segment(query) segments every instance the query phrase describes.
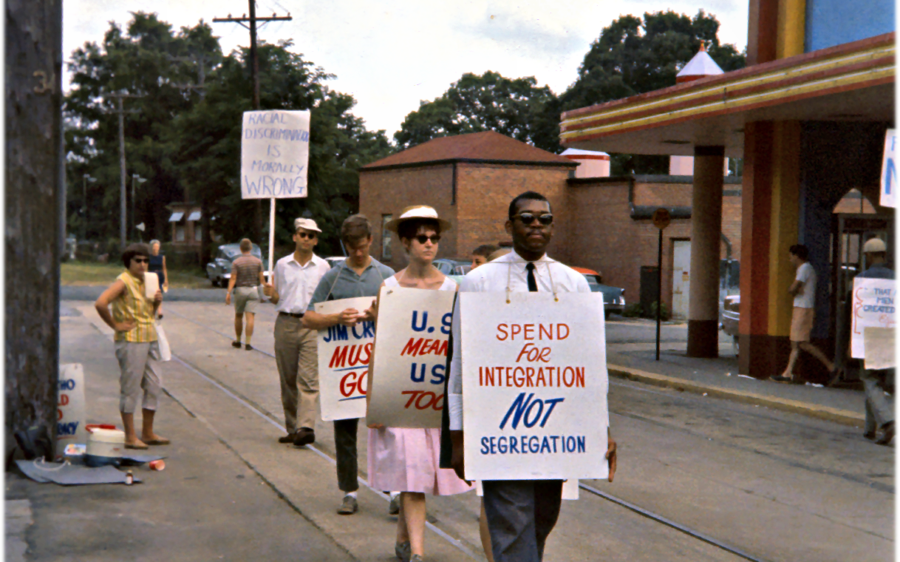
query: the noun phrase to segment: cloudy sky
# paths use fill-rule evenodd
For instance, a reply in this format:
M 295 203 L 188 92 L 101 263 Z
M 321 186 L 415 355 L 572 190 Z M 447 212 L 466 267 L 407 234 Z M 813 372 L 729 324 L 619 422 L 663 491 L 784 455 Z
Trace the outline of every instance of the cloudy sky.
M 357 0 L 257 0 L 257 16 L 290 13 L 294 21 L 271 23 L 261 29 L 260 38 L 270 43 L 292 38 L 294 50 L 335 76 L 329 87 L 353 95 L 358 102 L 354 111 L 370 129 L 385 129 L 390 137 L 398 129 L 405 116 L 419 106 L 419 101 L 435 99 L 465 72 L 480 73 L 491 70 L 510 78 L 534 75 L 539 85 L 546 85 L 559 94 L 575 80 L 579 64 L 602 29 L 621 15 L 671 10 L 693 16 L 701 9 L 716 16 L 721 24 L 719 39 L 744 50 L 747 36 L 747 0 L 481 0 L 403 0 L 364 2 Z M 230 14 L 236 17 L 248 12 L 248 0 L 67 0 L 64 4 L 64 49 L 66 56 L 87 41 L 100 42 L 111 21 L 124 26 L 133 11 L 152 11 L 176 29 Z M 212 23 L 225 53 L 249 42 L 249 32 L 236 23 Z

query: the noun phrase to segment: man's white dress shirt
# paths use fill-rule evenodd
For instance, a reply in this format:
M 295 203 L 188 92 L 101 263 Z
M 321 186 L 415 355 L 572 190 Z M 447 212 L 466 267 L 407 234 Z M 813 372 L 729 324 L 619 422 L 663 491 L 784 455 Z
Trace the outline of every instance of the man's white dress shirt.
M 511 292 L 528 292 L 526 261 L 514 251 L 506 255 L 480 266 L 465 276 L 460 283 L 459 292 L 495 292 L 505 296 L 507 286 Z M 535 266 L 534 274 L 539 292 L 578 292 L 591 293 L 590 288 L 584 275 L 557 261 L 545 256 L 534 262 Z M 457 297 L 452 324 L 452 334 L 454 342 L 448 385 L 448 395 L 446 403 L 449 410 L 450 430 L 462 430 L 463 399 L 462 394 L 462 352 L 461 347 L 459 299 Z M 477 322 L 477 317 L 466 321 Z
M 276 311 L 297 314 L 306 312 L 311 298 L 321 278 L 331 269 L 327 261 L 313 254 L 312 258 L 304 265 L 296 261 L 293 252 L 277 261 L 274 274 L 274 288 L 278 294 L 279 300 L 276 306 Z

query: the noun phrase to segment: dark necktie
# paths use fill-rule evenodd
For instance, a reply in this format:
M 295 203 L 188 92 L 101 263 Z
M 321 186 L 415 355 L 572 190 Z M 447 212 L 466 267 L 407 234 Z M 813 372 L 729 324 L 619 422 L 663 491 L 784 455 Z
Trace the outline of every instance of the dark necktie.
M 527 280 L 529 292 L 538 292 L 538 288 L 535 276 L 534 274 L 535 266 L 533 262 L 528 262 L 526 266 L 527 274 Z

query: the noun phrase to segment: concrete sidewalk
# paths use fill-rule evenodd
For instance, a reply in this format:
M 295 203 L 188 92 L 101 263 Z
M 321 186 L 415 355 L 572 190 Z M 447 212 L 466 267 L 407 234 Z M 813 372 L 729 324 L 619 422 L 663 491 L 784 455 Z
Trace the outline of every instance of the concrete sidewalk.
M 608 368 L 610 377 L 623 378 L 657 386 L 672 388 L 806 415 L 849 425 L 862 427 L 864 420 L 864 409 L 865 397 L 863 391 L 837 388 L 827 388 L 817 385 L 785 384 L 767 380 L 760 380 L 738 373 L 738 361 L 729 344 L 720 346 L 720 357 L 715 359 L 703 359 L 687 357 L 685 351 L 686 345 L 668 343 L 662 349 L 659 362 L 655 360 L 655 350 L 616 351 L 617 345 L 611 345 L 607 355 Z

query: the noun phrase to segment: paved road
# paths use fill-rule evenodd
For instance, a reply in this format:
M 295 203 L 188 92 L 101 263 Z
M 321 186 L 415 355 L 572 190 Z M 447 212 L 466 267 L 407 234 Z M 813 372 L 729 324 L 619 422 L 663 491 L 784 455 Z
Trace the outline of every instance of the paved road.
M 802 561 L 891 560 L 894 544 L 894 449 L 865 442 L 854 428 L 800 416 L 613 379 L 610 386 L 611 426 L 620 446 L 619 473 L 614 483 L 588 481 L 583 484 L 691 530 L 693 536 L 583 489 L 579 501 L 565 502 L 559 524 L 548 542 L 546 561 L 580 560 L 742 560 L 736 549 L 753 559 Z M 158 415 L 163 428 L 178 424 L 186 413 L 202 423 L 195 429 L 218 442 L 218 459 L 208 467 L 213 473 L 224 469 L 227 457 L 249 469 L 245 477 L 257 482 L 263 502 L 244 496 L 234 498 L 234 511 L 252 521 L 277 497 L 286 514 L 322 545 L 335 544 L 357 560 L 391 560 L 395 518 L 386 515 L 387 500 L 365 487 L 360 494 L 361 513 L 346 519 L 333 513 L 339 499 L 333 468 L 333 437 L 329 424 L 318 425 L 316 450 L 296 450 L 276 443 L 282 415 L 273 350 L 274 312 L 265 306 L 257 317 L 256 351 L 235 350 L 229 345 L 232 308 L 203 302 L 169 302 L 164 323 L 177 359 L 165 365 L 166 387 L 174 400 Z M 429 499 L 429 519 L 433 525 L 426 540 L 430 560 L 481 560 L 477 528 L 478 500 L 473 494 Z M 63 357 L 88 363 L 99 354 L 107 364 L 107 384 L 115 384 L 109 343 L 96 331 L 80 340 L 64 339 Z M 68 301 L 67 309 L 87 315 L 66 317 L 64 327 L 98 321 L 90 303 Z M 616 335 L 617 322 L 609 324 L 610 347 L 629 344 L 628 336 Z M 228 535 L 210 527 L 198 528 L 201 538 Z M 668 325 L 666 333 L 675 346 L 681 327 Z M 360 458 L 365 459 L 366 431 L 360 430 Z M 695 537 L 701 535 L 731 548 L 732 552 Z M 105 404 L 106 415 L 115 415 L 115 404 Z M 635 323 L 622 323 L 623 331 L 636 330 Z M 272 529 L 273 541 L 283 540 L 276 529 Z M 173 453 L 173 466 L 181 460 Z

